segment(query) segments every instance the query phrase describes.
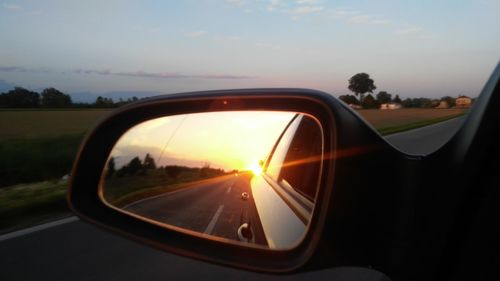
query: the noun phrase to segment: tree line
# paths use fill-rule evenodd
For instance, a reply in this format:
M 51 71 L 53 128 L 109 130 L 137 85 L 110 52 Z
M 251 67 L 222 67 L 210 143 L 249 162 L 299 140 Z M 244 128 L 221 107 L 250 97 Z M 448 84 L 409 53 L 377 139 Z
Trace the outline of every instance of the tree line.
M 93 108 L 113 108 L 121 106 L 125 104 L 139 100 L 136 96 L 125 100 L 121 99 L 116 102 L 109 98 L 98 96 L 93 103 L 76 103 L 72 101 L 71 96 L 51 87 L 45 89 L 40 93 L 20 87 L 17 87 L 5 93 L 0 93 L 0 108 Z M 366 73 L 358 73 L 348 80 L 348 89 L 354 93 L 354 95 L 342 95 L 338 98 L 348 104 L 359 106 L 363 108 L 370 109 L 379 108 L 381 104 L 389 103 L 391 102 L 400 104 L 406 108 L 432 108 L 438 106 L 441 101 L 445 101 L 449 107 L 455 106 L 455 98 L 449 96 L 445 96 L 439 99 L 421 98 L 407 98 L 403 100 L 397 94 L 394 96 L 386 91 L 379 91 L 374 97 L 372 94 L 377 88 L 372 78 Z
M 176 165 L 158 166 L 157 165 L 153 157 L 148 153 L 144 156 L 144 160 L 141 160 L 138 156 L 134 157 L 126 164 L 119 169 L 116 168 L 115 158 L 111 157 L 108 162 L 106 176 L 107 178 L 132 176 L 139 175 L 147 175 L 149 171 L 158 169 L 162 171 L 171 178 L 176 179 L 182 172 L 194 172 L 198 173 L 200 178 L 204 178 L 224 175 L 226 173 L 223 169 L 217 168 L 211 168 L 207 162 L 203 167 L 189 167 Z M 237 171 L 235 170 L 230 172 L 233 173 Z
M 381 104 L 390 103 L 397 103 L 406 108 L 433 108 L 438 106 L 441 101 L 443 101 L 447 103 L 449 107 L 455 107 L 455 98 L 448 96 L 441 97 L 440 99 L 421 98 L 407 98 L 402 100 L 397 93 L 394 97 L 386 91 L 380 91 L 374 96 L 371 95 L 377 88 L 372 78 L 366 73 L 358 73 L 350 78 L 348 81 L 349 84 L 348 89 L 354 93 L 354 95 L 342 95 L 338 98 L 348 104 L 358 106 L 367 109 L 374 109 L 379 108 Z M 366 96 L 364 95 L 367 93 L 371 93 Z
M 114 102 L 113 99 L 100 96 L 99 95 L 93 103 L 75 103 L 69 94 L 66 94 L 54 88 L 46 88 L 40 93 L 20 87 L 15 87 L 15 88 L 5 93 L 0 93 L 0 108 L 111 108 L 118 107 L 131 102 L 137 101 L 138 97 L 133 97 L 126 100 L 121 99 L 117 102 Z

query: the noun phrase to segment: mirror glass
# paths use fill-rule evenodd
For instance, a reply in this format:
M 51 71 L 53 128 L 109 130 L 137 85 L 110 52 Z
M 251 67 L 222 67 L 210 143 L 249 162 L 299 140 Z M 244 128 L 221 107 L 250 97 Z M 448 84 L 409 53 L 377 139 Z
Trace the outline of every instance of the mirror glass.
M 323 154 L 323 133 L 319 122 L 312 116 L 294 112 L 260 111 L 225 111 L 178 115 L 158 118 L 138 124 L 126 132 L 115 145 L 109 157 L 100 187 L 101 198 L 111 206 L 129 214 L 166 226 L 174 226 L 195 235 L 213 236 L 274 249 L 289 249 L 297 245 L 304 235 L 310 220 L 320 179 Z

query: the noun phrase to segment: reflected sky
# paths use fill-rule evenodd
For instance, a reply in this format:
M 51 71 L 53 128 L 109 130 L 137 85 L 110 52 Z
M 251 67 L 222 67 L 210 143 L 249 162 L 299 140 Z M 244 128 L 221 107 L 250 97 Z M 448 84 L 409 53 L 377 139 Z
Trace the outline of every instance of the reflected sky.
M 223 112 L 201 113 L 171 116 L 159 118 L 142 123 L 132 128 L 123 135 L 115 146 L 111 154 L 114 158 L 118 168 L 127 163 L 134 157 L 139 156 L 142 160 L 148 152 L 155 160 L 158 166 L 175 165 L 197 167 L 208 165 L 214 168 L 245 170 L 251 169 L 259 160 L 265 159 L 274 144 L 295 113 L 289 112 L 242 111 L 238 112 Z

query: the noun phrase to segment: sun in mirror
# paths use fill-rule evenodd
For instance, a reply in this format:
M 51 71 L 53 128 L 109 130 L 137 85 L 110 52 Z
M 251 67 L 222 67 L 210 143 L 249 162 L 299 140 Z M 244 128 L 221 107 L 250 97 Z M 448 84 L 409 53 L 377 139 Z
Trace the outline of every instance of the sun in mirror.
M 109 157 L 103 176 L 100 192 L 103 200 L 121 211 L 168 226 L 174 226 L 195 234 L 213 236 L 276 249 L 288 249 L 298 244 L 305 233 L 312 214 L 315 196 L 320 180 L 323 151 L 323 133 L 319 122 L 311 116 L 293 112 L 249 111 L 211 112 L 170 116 L 153 119 L 135 126 L 126 132 L 115 145 Z

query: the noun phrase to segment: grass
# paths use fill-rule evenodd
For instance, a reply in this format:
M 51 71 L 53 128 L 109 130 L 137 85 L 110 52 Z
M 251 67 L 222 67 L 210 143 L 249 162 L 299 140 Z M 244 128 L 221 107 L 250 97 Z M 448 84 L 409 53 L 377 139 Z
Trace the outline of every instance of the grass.
M 459 113 L 453 115 L 445 116 L 432 119 L 419 121 L 412 123 L 395 126 L 391 126 L 377 129 L 380 134 L 386 136 L 384 135 L 388 135 L 396 133 L 410 130 L 427 126 L 437 123 L 445 121 L 464 115 L 464 113 Z
M 25 227 L 58 217 L 67 216 L 70 212 L 66 202 L 65 196 L 67 188 L 67 181 L 45 181 L 32 184 L 22 184 L 0 189 L 0 233 L 6 232 Z
M 0 233 L 39 223 L 52 218 L 61 216 L 69 213 L 65 199 L 67 182 L 57 180 L 69 172 L 76 152 L 85 132 L 95 124 L 100 119 L 109 114 L 110 110 L 46 110 L 11 110 L 1 109 L 0 115 Z M 404 109 L 400 110 L 363 110 L 357 111 L 383 135 L 399 132 L 425 126 L 450 119 L 465 114 L 466 110 L 458 109 Z M 133 184 L 129 190 L 121 195 L 117 193 L 115 199 L 120 204 L 125 204 L 129 201 L 139 197 L 149 196 L 163 192 L 166 187 L 158 185 L 159 177 L 151 182 L 144 182 L 143 188 L 147 186 L 152 188 L 147 189 L 134 188 Z M 179 182 L 171 184 L 168 188 L 175 189 Z M 34 182 L 39 182 L 28 184 L 17 184 L 21 182 Z
M 34 182 L 52 179 L 58 179 L 69 173 L 75 156 L 83 136 L 84 135 L 62 135 L 64 136 L 51 137 L 29 138 L 0 140 L 0 188 L 20 183 Z
M 389 110 L 379 110 L 375 109 L 371 110 L 362 110 L 356 111 L 362 116 L 374 127 L 378 130 L 385 130 L 385 128 L 394 127 L 399 127 L 404 128 L 404 126 L 420 122 L 430 121 L 437 122 L 434 120 L 441 120 L 440 118 L 448 117 L 452 118 L 466 113 L 467 109 L 427 109 L 409 108 L 411 109 Z

